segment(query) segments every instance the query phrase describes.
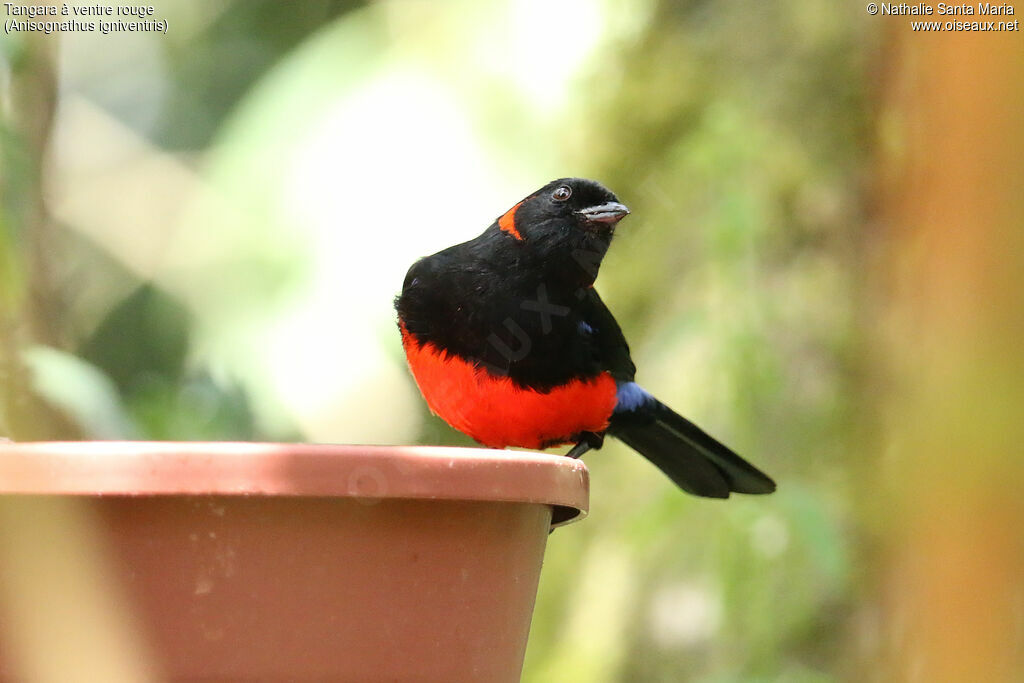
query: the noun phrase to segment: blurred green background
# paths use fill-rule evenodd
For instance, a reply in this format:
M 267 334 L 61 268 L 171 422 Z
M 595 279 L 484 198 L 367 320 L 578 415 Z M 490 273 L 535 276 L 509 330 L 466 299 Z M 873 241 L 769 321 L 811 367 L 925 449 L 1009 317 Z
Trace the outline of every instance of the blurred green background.
M 0 434 L 15 440 L 92 438 L 290 440 L 353 443 L 471 444 L 427 413 L 404 364 L 390 303 L 414 259 L 475 235 L 518 199 L 554 177 L 573 175 L 600 179 L 631 207 L 597 284 L 627 334 L 643 385 L 773 475 L 780 484 L 775 496 L 715 502 L 684 496 L 647 463 L 616 443 L 589 455 L 593 506 L 588 520 L 551 536 L 524 673 L 525 681 L 705 681 L 955 680 L 907 674 L 888 577 L 899 541 L 900 449 L 886 436 L 905 423 L 892 365 L 900 366 L 898 288 L 885 279 L 903 218 L 888 189 L 919 161 L 912 127 L 921 60 L 905 26 L 867 16 L 859 3 L 626 0 L 451 2 L 218 0 L 156 3 L 168 34 L 17 34 L 0 37 Z M 1024 589 L 1015 578 L 1000 599 L 1011 611 L 1007 661 L 1020 662 Z M 994 454 L 991 487 L 1019 481 L 1019 442 Z M 1019 157 L 989 163 L 1017 183 L 994 195 L 997 203 L 1019 191 Z M 992 223 L 1021 230 L 1020 208 Z M 1020 88 L 1004 95 L 1017 115 L 1019 150 Z M 996 72 L 1019 77 L 1019 57 Z M 1011 268 L 1008 291 L 1021 291 Z M 1023 329 L 994 333 L 1005 341 Z

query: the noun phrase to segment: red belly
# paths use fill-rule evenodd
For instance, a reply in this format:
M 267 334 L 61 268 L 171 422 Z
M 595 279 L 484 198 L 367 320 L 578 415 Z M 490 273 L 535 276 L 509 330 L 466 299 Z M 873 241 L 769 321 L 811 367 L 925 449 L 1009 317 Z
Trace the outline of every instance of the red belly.
M 571 441 L 573 436 L 583 431 L 603 432 L 616 403 L 616 383 L 608 372 L 587 380 L 575 380 L 545 393 L 519 387 L 509 378 L 496 376 L 430 344 L 419 345 L 403 327 L 402 336 L 409 366 L 421 391 L 431 410 L 453 427 L 489 447 L 500 448 L 514 446 L 537 449 Z

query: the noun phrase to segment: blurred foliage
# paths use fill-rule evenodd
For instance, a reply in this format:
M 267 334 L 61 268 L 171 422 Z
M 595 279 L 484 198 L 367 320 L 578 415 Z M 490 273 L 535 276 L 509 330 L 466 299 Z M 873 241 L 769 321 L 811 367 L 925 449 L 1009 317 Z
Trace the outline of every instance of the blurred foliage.
M 412 258 L 476 234 L 515 199 L 557 175 L 595 176 L 631 207 L 597 283 L 631 341 L 639 382 L 774 475 L 781 486 L 773 497 L 715 502 L 683 496 L 641 459 L 616 443 L 586 457 L 593 481 L 590 519 L 551 536 L 523 675 L 527 681 L 859 681 L 880 650 L 878 579 L 885 526 L 862 501 L 874 493 L 877 359 L 864 349 L 877 323 L 868 318 L 877 181 L 879 101 L 882 30 L 858 6 L 809 0 L 767 5 L 732 0 L 452 3 L 224 0 L 157 8 L 173 18 L 168 35 L 131 43 L 124 54 L 69 41 L 58 56 L 50 38 L 1 38 L 0 181 L 0 434 L 14 438 L 301 439 L 374 440 L 364 434 L 419 435 L 420 442 L 471 445 L 413 401 L 388 303 Z M 901 134 L 889 120 L 885 141 L 898 147 Z M 123 208 L 133 198 L 149 213 Z
M 221 123 L 251 86 L 281 58 L 324 24 L 344 13 L 365 5 L 359 0 L 303 0 L 299 12 L 296 6 L 271 0 L 251 0 L 247 2 L 211 3 L 209 21 L 186 39 L 172 39 L 167 42 L 168 80 L 167 106 L 161 113 L 160 124 L 154 132 L 154 142 L 169 148 L 199 149 L 209 144 Z

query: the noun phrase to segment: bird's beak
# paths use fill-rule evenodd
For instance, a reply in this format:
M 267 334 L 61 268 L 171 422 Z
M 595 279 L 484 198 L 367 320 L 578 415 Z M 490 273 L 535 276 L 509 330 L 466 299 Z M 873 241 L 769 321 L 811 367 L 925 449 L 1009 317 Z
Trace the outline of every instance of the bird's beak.
M 615 224 L 622 218 L 630 213 L 629 209 L 624 205 L 618 202 L 610 202 L 603 204 L 594 206 L 583 209 L 576 213 L 589 222 L 594 222 L 610 224 Z

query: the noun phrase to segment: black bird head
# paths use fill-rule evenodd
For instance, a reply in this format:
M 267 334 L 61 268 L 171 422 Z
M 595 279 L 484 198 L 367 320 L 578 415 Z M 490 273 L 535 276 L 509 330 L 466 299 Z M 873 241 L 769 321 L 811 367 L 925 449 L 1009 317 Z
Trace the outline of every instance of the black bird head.
M 613 193 L 596 181 L 578 178 L 562 178 L 551 182 L 527 197 L 503 214 L 496 222 L 498 228 L 529 252 L 542 258 L 549 267 L 557 268 L 565 265 L 565 259 L 574 261 L 590 274 L 590 282 L 596 274 L 597 269 L 610 244 L 616 224 L 630 212 Z
M 630 212 L 613 193 L 595 181 L 578 178 L 563 178 L 552 181 L 520 202 L 498 219 L 499 227 L 517 239 L 527 241 L 555 236 L 568 237 L 568 233 L 573 230 L 589 231 L 610 239 L 615 224 Z

